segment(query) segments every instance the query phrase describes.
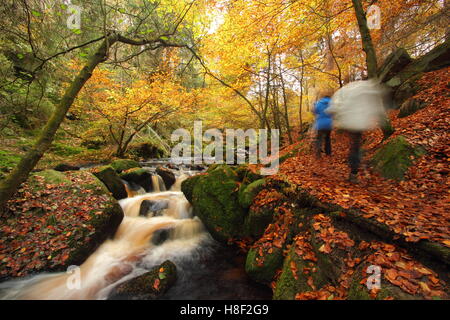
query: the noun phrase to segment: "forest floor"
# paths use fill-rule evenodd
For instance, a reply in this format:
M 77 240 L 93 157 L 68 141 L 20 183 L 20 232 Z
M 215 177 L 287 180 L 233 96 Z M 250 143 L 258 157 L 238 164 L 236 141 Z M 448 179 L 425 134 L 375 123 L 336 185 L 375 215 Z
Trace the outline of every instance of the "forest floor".
M 322 201 L 334 203 L 346 209 L 351 208 L 357 209 L 364 213 L 364 217 L 373 219 L 390 227 L 395 233 L 405 235 L 406 241 L 415 242 L 425 239 L 441 243 L 450 248 L 450 179 L 449 175 L 450 149 L 450 100 L 448 86 L 450 68 L 427 74 L 421 81 L 429 87 L 416 96 L 428 102 L 427 107 L 405 118 L 397 118 L 398 111 L 391 111 L 390 116 L 395 132 L 387 141 L 383 141 L 383 134 L 380 129 L 368 132 L 364 136 L 364 155 L 360 172 L 358 176 L 359 183 L 355 184 L 347 181 L 349 174 L 348 157 L 350 142 L 346 134 L 333 131 L 332 136 L 332 156 L 323 156 L 319 159 L 309 150 L 299 152 L 297 156 L 287 159 L 280 167 L 279 175 L 287 177 L 289 181 L 298 185 Z M 414 146 L 422 146 L 427 150 L 427 154 L 420 158 L 407 172 L 403 181 L 385 179 L 371 169 L 370 162 L 377 149 L 400 134 Z M 299 144 L 295 144 L 283 150 L 284 154 L 296 148 Z

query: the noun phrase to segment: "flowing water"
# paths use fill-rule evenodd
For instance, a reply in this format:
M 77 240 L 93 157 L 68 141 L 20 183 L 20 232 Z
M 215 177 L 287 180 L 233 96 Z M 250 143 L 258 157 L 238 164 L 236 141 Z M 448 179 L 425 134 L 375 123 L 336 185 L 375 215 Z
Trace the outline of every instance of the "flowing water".
M 138 276 L 167 260 L 174 262 L 177 267 L 178 278 L 176 284 L 160 299 L 269 299 L 271 294 L 267 288 L 252 284 L 243 270 L 244 257 L 216 243 L 206 231 L 200 219 L 192 216 L 192 208 L 180 190 L 181 181 L 187 177 L 181 174 L 170 191 L 166 191 L 160 176 L 153 175 L 152 180 L 155 191 L 147 194 L 142 190 L 133 191 L 127 186 L 130 197 L 119 202 L 124 212 L 124 218 L 113 239 L 105 241 L 77 270 L 79 277 L 79 287 L 73 285 L 74 273 L 66 272 L 36 275 L 29 278 L 0 283 L 0 299 L 106 299 L 113 288 L 123 282 Z M 143 217 L 142 207 L 145 200 L 148 205 Z M 165 238 L 158 237 L 165 233 Z

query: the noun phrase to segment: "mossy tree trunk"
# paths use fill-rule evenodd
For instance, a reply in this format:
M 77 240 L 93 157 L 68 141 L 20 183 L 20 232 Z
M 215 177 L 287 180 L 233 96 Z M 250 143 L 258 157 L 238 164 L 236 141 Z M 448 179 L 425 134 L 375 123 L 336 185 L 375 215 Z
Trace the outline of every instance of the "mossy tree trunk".
M 91 76 L 98 64 L 105 60 L 107 52 L 107 48 L 117 41 L 117 36 L 113 37 L 104 40 L 93 56 L 89 60 L 88 62 L 80 72 L 66 91 L 62 99 L 43 129 L 39 137 L 32 148 L 24 155 L 19 163 L 14 169 L 0 184 L 0 208 L 4 208 L 5 204 L 14 194 L 19 186 L 25 181 L 32 170 L 52 144 L 55 134 L 63 121 L 69 109 L 80 91 Z
M 359 30 L 361 35 L 362 41 L 363 50 L 365 51 L 366 55 L 366 61 L 368 73 L 368 78 L 375 78 L 377 75 L 377 59 L 375 50 L 371 36 L 370 31 L 367 24 L 367 18 L 361 0 L 352 0 L 356 16 L 358 23 Z
M 159 48 L 174 47 L 184 48 L 187 46 L 174 43 L 169 43 L 166 38 L 173 35 L 175 33 L 163 35 L 153 39 L 142 39 L 136 40 L 124 37 L 119 34 L 115 33 L 105 36 L 103 42 L 96 51 L 68 88 L 65 93 L 59 104 L 43 129 L 39 137 L 32 148 L 24 155 L 19 163 L 7 177 L 0 182 L 0 210 L 4 209 L 8 200 L 12 198 L 18 188 L 28 177 L 30 173 L 51 145 L 55 135 L 71 106 L 82 88 L 92 75 L 93 72 L 99 64 L 107 59 L 109 48 L 117 42 L 135 46 L 152 45 L 151 50 L 155 50 Z

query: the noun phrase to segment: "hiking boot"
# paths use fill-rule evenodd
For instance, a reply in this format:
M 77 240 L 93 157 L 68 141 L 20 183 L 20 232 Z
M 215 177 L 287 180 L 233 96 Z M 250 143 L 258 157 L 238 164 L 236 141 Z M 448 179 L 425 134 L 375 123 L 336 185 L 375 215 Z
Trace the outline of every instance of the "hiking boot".
M 357 174 L 355 174 L 351 173 L 349 176 L 348 180 L 349 182 L 354 184 L 358 183 L 358 181 Z

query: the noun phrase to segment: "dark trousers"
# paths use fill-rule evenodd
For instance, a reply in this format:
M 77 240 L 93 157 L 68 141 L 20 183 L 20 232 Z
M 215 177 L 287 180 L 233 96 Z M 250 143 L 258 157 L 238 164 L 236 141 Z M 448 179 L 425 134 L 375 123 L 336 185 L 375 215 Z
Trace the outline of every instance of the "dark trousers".
M 355 132 L 349 131 L 350 141 L 350 151 L 348 160 L 351 171 L 351 174 L 357 174 L 360 166 L 361 160 L 361 148 L 362 136 L 362 132 Z
M 316 144 L 316 148 L 317 156 L 320 157 L 321 155 L 322 149 L 322 143 L 324 143 L 326 156 L 327 155 L 331 155 L 331 130 L 318 130 L 317 135 Z

